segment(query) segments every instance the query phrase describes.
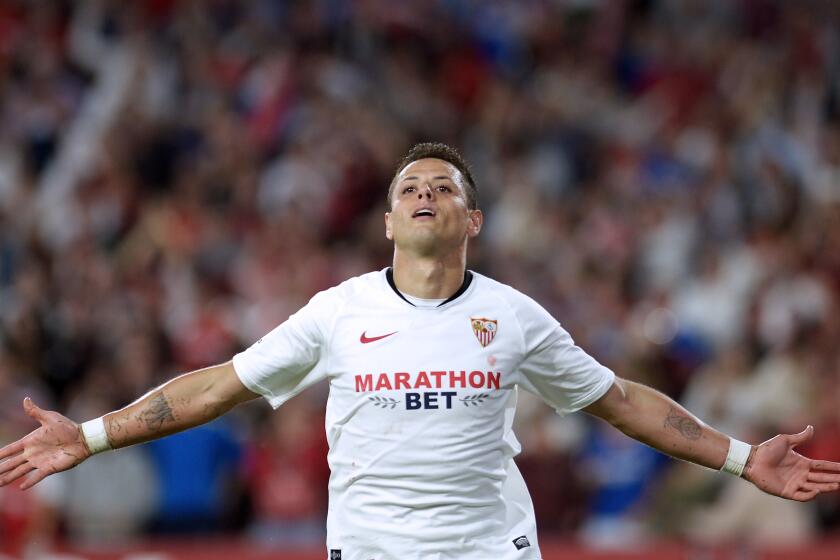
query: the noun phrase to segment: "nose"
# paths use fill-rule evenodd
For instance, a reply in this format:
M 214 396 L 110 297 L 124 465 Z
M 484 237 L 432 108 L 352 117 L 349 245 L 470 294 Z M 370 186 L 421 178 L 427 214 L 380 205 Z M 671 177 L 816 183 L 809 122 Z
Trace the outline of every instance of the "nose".
M 418 199 L 422 200 L 424 196 L 430 200 L 434 198 L 434 192 L 431 185 L 427 184 L 424 189 L 420 189 L 418 192 Z

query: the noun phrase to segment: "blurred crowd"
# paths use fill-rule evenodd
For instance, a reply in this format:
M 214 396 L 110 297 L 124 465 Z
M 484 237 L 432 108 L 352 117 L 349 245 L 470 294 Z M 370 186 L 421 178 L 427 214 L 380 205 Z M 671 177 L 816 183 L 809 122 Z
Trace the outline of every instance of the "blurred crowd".
M 753 442 L 814 423 L 817 435 L 802 452 L 840 461 L 840 39 L 840 5 L 829 1 L 737 0 L 433 0 L 409 3 L 386 0 L 57 0 L 0 2 L 0 444 L 34 428 L 19 406 L 24 395 L 81 421 L 119 407 L 179 372 L 224 361 L 281 322 L 317 292 L 356 274 L 388 266 L 392 250 L 383 234 L 386 189 L 397 161 L 415 142 L 433 140 L 456 145 L 472 163 L 486 228 L 470 251 L 470 267 L 530 294 L 556 316 L 582 347 L 623 376 L 656 386 L 729 435 Z M 86 542 L 226 531 L 267 545 L 323 543 L 327 477 L 322 409 L 328 388 L 319 386 L 272 413 L 264 403 L 249 405 L 210 425 L 144 446 L 94 457 L 84 468 L 50 478 L 29 493 L 0 488 L 0 548 L 49 547 L 55 538 Z M 627 546 L 665 535 L 699 543 L 797 543 L 840 529 L 840 499 L 827 495 L 806 506 L 767 497 L 739 480 L 674 462 L 580 415 L 561 419 L 534 397 L 521 395 L 517 431 L 525 450 L 518 461 L 532 490 L 542 534 L 575 535 L 594 546 Z

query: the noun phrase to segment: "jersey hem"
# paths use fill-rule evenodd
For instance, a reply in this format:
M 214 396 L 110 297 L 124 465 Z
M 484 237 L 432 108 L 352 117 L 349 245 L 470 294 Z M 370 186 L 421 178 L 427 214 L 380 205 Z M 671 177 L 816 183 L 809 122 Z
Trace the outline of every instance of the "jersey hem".
M 559 416 L 563 417 L 578 411 L 595 402 L 605 395 L 615 382 L 616 374 L 610 369 L 603 366 L 605 370 L 609 372 L 609 376 L 604 378 L 602 384 L 596 387 L 582 398 L 581 398 L 579 402 L 574 403 L 573 407 L 567 410 L 554 409 Z
M 280 397 L 274 395 L 271 391 L 242 375 L 236 365 L 241 359 L 240 354 L 234 356 L 231 361 L 234 371 L 242 384 L 249 390 L 265 399 L 273 409 L 277 409 L 288 400 L 299 394 L 302 390 L 291 394 Z

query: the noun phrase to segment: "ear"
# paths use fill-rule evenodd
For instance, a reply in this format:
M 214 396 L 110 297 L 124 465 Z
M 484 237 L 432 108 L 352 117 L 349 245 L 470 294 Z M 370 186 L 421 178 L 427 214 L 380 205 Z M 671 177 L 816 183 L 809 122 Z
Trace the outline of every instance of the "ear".
M 390 212 L 386 212 L 384 215 L 385 225 L 385 237 L 389 240 L 393 241 L 393 234 L 391 226 Z
M 476 237 L 480 232 L 481 228 L 483 224 L 483 215 L 482 211 L 477 209 L 469 211 L 469 222 L 467 230 L 468 237 Z

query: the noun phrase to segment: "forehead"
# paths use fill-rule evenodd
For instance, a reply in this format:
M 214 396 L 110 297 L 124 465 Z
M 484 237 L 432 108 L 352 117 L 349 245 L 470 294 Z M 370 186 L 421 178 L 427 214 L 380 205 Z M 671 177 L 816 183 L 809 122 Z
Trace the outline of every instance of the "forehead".
M 415 177 L 423 179 L 442 177 L 446 177 L 456 183 L 460 184 L 462 180 L 460 172 L 455 166 L 446 161 L 435 158 L 425 158 L 413 162 L 406 166 L 397 176 L 397 182 L 403 181 L 410 177 Z

